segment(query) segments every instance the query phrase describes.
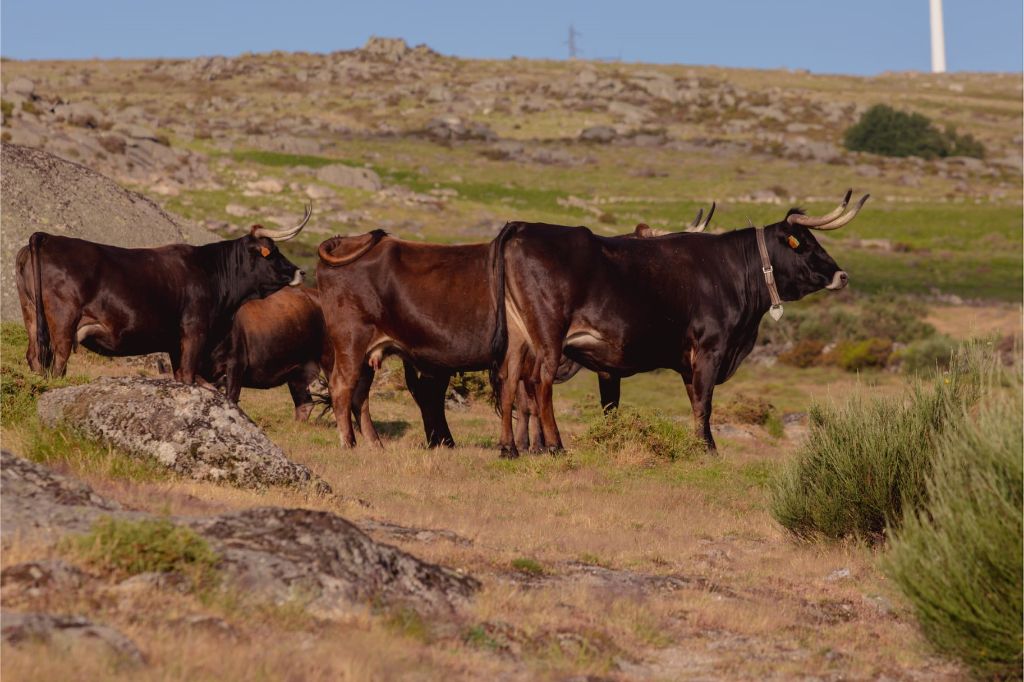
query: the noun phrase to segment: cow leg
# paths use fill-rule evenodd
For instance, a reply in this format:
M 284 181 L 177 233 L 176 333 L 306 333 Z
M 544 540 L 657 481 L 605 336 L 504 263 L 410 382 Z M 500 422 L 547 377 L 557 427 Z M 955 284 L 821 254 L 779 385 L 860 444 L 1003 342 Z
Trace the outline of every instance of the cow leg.
M 75 337 L 80 317 L 78 312 L 52 316 L 47 309 L 44 313 L 47 317 L 47 321 L 49 328 L 54 359 L 51 376 L 62 377 L 66 374 L 67 364 L 75 345 Z M 55 309 L 61 306 L 50 306 Z
M 185 384 L 196 384 L 196 377 L 202 352 L 206 345 L 206 336 L 205 332 L 193 331 L 185 327 L 181 330 L 180 355 L 179 363 L 175 370 L 174 379 Z
M 607 375 L 608 376 L 599 375 L 599 388 L 601 405 L 604 412 L 607 413 L 618 408 L 620 400 L 621 384 L 621 380 L 619 377 Z
M 515 433 L 514 438 L 516 445 L 519 450 L 530 450 L 531 440 L 530 435 L 530 431 L 532 412 L 532 405 L 530 405 L 530 397 L 528 396 L 525 382 L 520 381 L 516 401 L 516 409 L 518 413 L 518 419 L 515 423 Z
M 518 458 L 519 453 L 514 440 L 512 417 L 513 406 L 520 380 L 523 358 L 523 347 L 519 344 L 509 346 L 500 370 L 501 380 L 501 393 L 498 397 L 502 420 L 502 426 L 499 444 L 501 450 L 500 457 L 509 459 Z
M 709 451 L 715 453 L 717 449 L 711 430 L 712 397 L 719 368 L 719 359 L 717 354 L 711 352 L 697 356 L 693 365 L 693 376 L 691 402 L 693 406 L 697 435 L 703 438 Z
M 348 361 L 348 358 L 339 358 L 336 354 L 336 361 L 329 380 L 329 390 L 331 398 L 333 411 L 338 429 L 341 448 L 354 447 L 356 443 L 351 417 L 349 413 L 352 405 L 352 399 L 359 376 L 359 367 Z
M 369 394 L 376 371 L 370 365 L 363 365 L 361 372 L 353 394 L 351 409 L 352 417 L 356 422 L 360 433 L 368 442 L 378 447 L 382 447 L 381 440 L 373 424 L 369 407 Z
M 549 452 L 554 453 L 561 452 L 563 448 L 553 410 L 553 384 L 560 354 L 560 347 L 558 347 L 559 352 L 552 357 L 544 358 L 540 363 L 539 381 L 536 388 L 537 394 L 537 406 L 546 447 Z
M 451 377 L 451 373 L 442 373 L 432 376 L 419 373 L 411 362 L 404 362 L 404 370 L 407 386 L 420 411 L 428 447 L 454 447 L 455 443 L 446 420 L 445 409 L 445 398 Z
M 294 407 L 294 420 L 302 422 L 308 421 L 313 408 L 312 397 L 308 389 L 309 382 L 305 381 L 305 376 L 288 381 L 288 386 Z
M 692 380 L 686 383 L 684 378 L 685 387 L 691 407 L 695 430 L 701 426 L 698 418 L 698 407 L 693 385 Z

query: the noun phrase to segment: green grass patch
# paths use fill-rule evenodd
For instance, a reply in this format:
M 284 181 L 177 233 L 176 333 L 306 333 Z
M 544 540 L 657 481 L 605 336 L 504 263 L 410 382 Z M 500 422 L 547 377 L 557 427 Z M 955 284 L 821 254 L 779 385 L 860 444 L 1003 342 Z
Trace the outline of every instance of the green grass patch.
M 189 578 L 194 586 L 209 586 L 216 582 L 219 558 L 206 541 L 192 529 L 174 524 L 170 519 L 147 519 L 136 521 L 105 517 L 98 520 L 88 533 L 69 537 L 62 543 L 62 549 L 70 555 L 101 571 L 123 577 L 149 572 L 179 573 Z
M 280 152 L 257 150 L 240 150 L 231 152 L 231 157 L 237 162 L 249 162 L 272 167 L 287 167 L 306 166 L 312 168 L 318 168 L 330 165 L 341 164 L 354 166 L 361 165 L 354 162 L 315 155 L 292 154 Z
M 772 486 L 771 509 L 775 519 L 799 538 L 855 536 L 879 540 L 889 527 L 899 526 L 905 510 L 920 508 L 926 497 L 925 485 L 930 472 L 939 437 L 962 426 L 964 409 L 978 399 L 982 385 L 994 376 L 999 360 L 992 352 L 976 345 L 960 350 L 948 371 L 935 377 L 930 385 L 918 384 L 904 397 L 867 399 L 856 395 L 842 406 L 814 404 L 810 412 L 810 434 L 794 460 L 782 470 Z
M 684 459 L 688 460 L 697 458 L 705 452 L 705 446 L 702 440 L 696 437 L 690 429 L 682 426 L 659 412 L 625 407 L 606 413 L 599 414 L 591 419 L 585 432 L 576 439 L 575 446 L 609 455 L 630 447 L 641 448 L 662 459 L 671 460 Z
M 535 559 L 525 557 L 513 559 L 510 563 L 511 568 L 517 572 L 532 576 L 540 576 L 546 573 L 544 567 Z
M 941 651 L 965 661 L 978 676 L 993 679 L 1020 679 L 1022 663 L 1022 639 L 1024 554 L 1022 516 L 1024 477 L 1022 430 L 1022 402 L 1019 376 L 1017 372 L 1011 390 L 987 397 L 976 417 L 964 415 L 962 428 L 946 431 L 938 441 L 932 478 L 927 485 L 928 504 L 923 510 L 908 515 L 901 529 L 893 537 L 891 549 L 883 562 L 883 568 L 908 598 L 927 638 Z

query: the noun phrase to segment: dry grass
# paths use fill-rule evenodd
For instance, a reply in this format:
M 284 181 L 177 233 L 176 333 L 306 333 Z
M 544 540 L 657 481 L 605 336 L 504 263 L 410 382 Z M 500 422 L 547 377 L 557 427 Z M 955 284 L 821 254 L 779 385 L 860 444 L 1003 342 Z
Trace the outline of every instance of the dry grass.
M 449 414 L 454 434 L 467 446 L 452 450 L 423 450 L 416 409 L 402 392 L 374 396 L 374 414 L 393 435 L 382 452 L 363 445 L 349 451 L 339 450 L 333 425 L 293 423 L 286 390 L 244 392 L 243 407 L 293 459 L 309 465 L 335 488 L 333 498 L 310 498 L 286 488 L 255 492 L 172 478 L 140 482 L 112 479 L 83 463 L 69 462 L 66 468 L 130 508 L 177 514 L 212 514 L 259 505 L 299 506 L 329 510 L 354 520 L 379 519 L 406 526 L 452 530 L 470 543 L 440 538 L 427 542 L 379 536 L 427 560 L 463 569 L 482 579 L 485 588 L 465 611 L 452 620 L 424 622 L 413 617 L 357 615 L 344 622 L 319 622 L 295 607 L 263 608 L 154 590 L 125 596 L 106 584 L 80 593 L 50 596 L 42 604 L 5 600 L 5 607 L 82 614 L 120 629 L 141 645 L 150 662 L 141 672 L 113 669 L 110 660 L 40 654 L 38 650 L 5 648 L 2 673 L 14 679 L 58 679 L 87 674 L 94 679 L 483 679 L 551 679 L 571 673 L 662 678 L 701 676 L 736 678 L 844 673 L 856 677 L 923 675 L 930 678 L 957 677 L 959 668 L 932 658 L 903 604 L 879 576 L 873 550 L 853 543 L 814 547 L 793 543 L 768 515 L 764 485 L 772 468 L 789 457 L 796 444 L 784 438 L 721 438 L 721 456 L 679 462 L 641 457 L 628 449 L 607 455 L 571 450 L 565 457 L 527 456 L 513 462 L 499 461 L 491 444 L 497 422 L 489 406 L 481 403 Z M 565 433 L 581 434 L 590 405 L 591 378 L 555 396 Z M 658 375 L 627 381 L 624 402 L 666 410 L 666 389 L 677 399 L 678 383 Z M 226 638 L 199 633 L 175 619 L 197 612 L 225 620 L 236 634 Z M 809 403 L 809 391 L 847 392 L 856 381 L 838 373 L 830 390 L 809 378 L 804 389 L 789 381 L 787 403 Z M 3 565 L 48 555 L 52 551 L 24 537 L 4 548 Z M 588 565 L 653 582 L 642 587 L 587 575 Z M 772 385 L 774 370 L 748 370 L 737 389 Z M 72 370 L 89 376 L 109 371 L 82 355 L 74 357 Z M 535 561 L 541 572 L 522 572 L 511 567 L 518 558 Z M 19 426 L 4 428 L 4 441 L 17 449 Z

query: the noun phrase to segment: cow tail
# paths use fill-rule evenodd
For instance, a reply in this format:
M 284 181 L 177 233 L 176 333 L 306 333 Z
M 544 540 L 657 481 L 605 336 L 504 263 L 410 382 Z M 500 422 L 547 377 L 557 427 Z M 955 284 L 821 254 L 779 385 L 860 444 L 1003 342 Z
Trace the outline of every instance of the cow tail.
M 44 310 L 40 254 L 40 248 L 47 235 L 36 231 L 29 239 L 30 261 L 33 272 L 36 324 L 36 340 L 37 358 L 41 365 L 44 375 L 51 374 L 54 363 L 54 354 L 52 346 L 50 333 Z
M 506 270 L 504 254 L 505 245 L 508 239 L 516 230 L 517 224 L 513 223 L 506 223 L 494 242 L 492 253 L 492 285 L 494 289 L 494 298 L 496 306 L 495 325 L 491 343 L 491 368 L 489 374 L 490 381 L 495 401 L 495 409 L 500 415 L 501 411 L 501 397 L 502 383 L 500 375 L 500 368 L 503 363 L 508 344 L 508 333 L 505 302 L 506 284 Z

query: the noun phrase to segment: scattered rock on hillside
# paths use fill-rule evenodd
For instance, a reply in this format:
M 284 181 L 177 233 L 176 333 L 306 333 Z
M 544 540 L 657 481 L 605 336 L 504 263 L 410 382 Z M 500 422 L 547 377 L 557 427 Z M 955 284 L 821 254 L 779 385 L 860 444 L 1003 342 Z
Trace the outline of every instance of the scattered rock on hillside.
M 70 649 L 77 654 L 95 652 L 115 656 L 123 662 L 139 665 L 145 663 L 145 657 L 133 641 L 114 628 L 94 623 L 82 616 L 69 616 L 40 613 L 20 613 L 4 611 L 2 615 L 2 638 L 5 645 L 16 646 L 25 643 L 45 643 L 64 650 Z
M 168 214 L 150 200 L 136 193 L 124 189 L 108 178 L 80 165 L 66 161 L 44 151 L 13 144 L 3 144 L 0 180 L 0 213 L 3 217 L 3 236 L 0 260 L 2 320 L 22 320 L 14 280 L 14 260 L 17 250 L 26 244 L 30 235 L 37 230 L 126 247 L 156 246 L 176 242 L 199 244 L 215 241 L 217 237 L 179 217 Z
M 30 98 L 34 94 L 36 86 L 32 80 L 23 77 L 19 77 L 10 81 L 5 88 L 5 92 L 10 95 L 19 95 L 26 98 Z
M 259 508 L 212 518 L 189 521 L 189 525 L 213 542 L 222 559 L 222 567 L 234 576 L 235 583 L 245 591 L 257 593 L 284 603 L 300 593 L 312 597 L 306 608 L 326 617 L 348 609 L 349 603 L 368 603 L 377 598 L 390 603 L 403 603 L 430 610 L 445 610 L 469 597 L 480 585 L 475 579 L 436 565 L 427 564 L 391 546 L 377 543 L 351 523 L 330 513 L 298 509 Z
M 333 164 L 321 168 L 316 172 L 317 179 L 323 182 L 339 186 L 371 191 L 379 191 L 384 186 L 378 174 L 371 169 L 358 167 L 353 167 L 341 164 Z
M 497 139 L 497 136 L 491 128 L 485 124 L 472 121 L 464 122 L 458 117 L 436 118 L 427 123 L 424 132 L 430 137 L 443 141 L 458 140 L 482 140 L 489 141 Z
M 580 142 L 601 143 L 607 143 L 612 141 L 616 138 L 617 134 L 616 130 L 612 126 L 599 125 L 589 127 L 585 129 L 580 133 L 579 138 Z
M 329 492 L 331 488 L 302 465 L 293 462 L 234 404 L 221 393 L 164 379 L 132 377 L 111 378 L 107 377 L 83 385 L 51 390 L 40 396 L 37 407 L 40 418 L 47 425 L 67 424 L 88 436 L 100 439 L 137 456 L 150 457 L 179 474 L 201 480 L 230 483 L 239 487 L 254 488 L 276 485 L 308 487 L 319 493 Z
M 0 574 L 0 591 L 5 603 L 18 597 L 38 598 L 49 592 L 59 592 L 63 590 L 78 590 L 88 577 L 81 569 L 60 559 L 48 559 L 46 560 L 25 562 L 6 567 Z
M 98 495 L 87 485 L 76 480 L 53 474 L 50 470 L 6 451 L 1 451 L 0 457 L 0 533 L 5 540 L 17 533 L 23 533 L 35 540 L 46 541 L 54 539 L 51 534 L 72 531 L 87 531 L 97 516 L 120 511 L 119 505 Z
M 301 509 L 257 508 L 235 513 L 203 518 L 171 518 L 176 523 L 189 526 L 209 541 L 212 549 L 222 558 L 218 567 L 232 587 L 259 600 L 286 603 L 303 597 L 306 609 L 320 617 L 340 616 L 371 603 L 402 604 L 424 611 L 450 611 L 468 599 L 481 585 L 472 577 L 418 559 L 389 545 L 377 543 L 350 522 L 331 513 Z M 86 531 L 99 516 L 138 519 L 150 518 L 149 514 L 122 511 L 93 492 L 87 485 L 56 473 L 43 466 L 4 451 L 0 455 L 0 524 L 5 542 L 25 533 L 54 542 L 65 533 Z M 150 577 L 135 576 L 128 581 L 152 583 Z

